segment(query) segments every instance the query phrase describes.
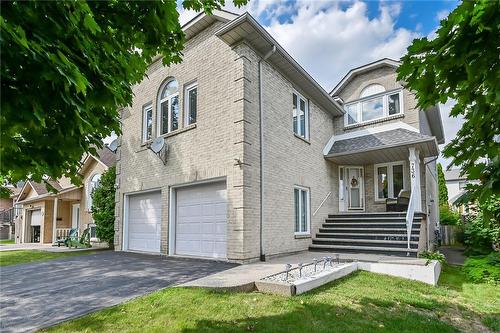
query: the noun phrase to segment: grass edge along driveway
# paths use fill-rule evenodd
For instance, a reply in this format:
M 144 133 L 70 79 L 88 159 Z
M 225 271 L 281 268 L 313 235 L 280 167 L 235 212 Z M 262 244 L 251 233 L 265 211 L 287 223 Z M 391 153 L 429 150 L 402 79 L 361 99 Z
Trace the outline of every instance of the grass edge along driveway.
M 11 251 L 0 251 L 0 267 L 7 266 L 37 262 L 39 262 L 57 259 L 65 257 L 83 255 L 96 253 L 96 251 L 91 250 L 68 252 L 52 252 L 37 250 L 13 250 Z
M 291 298 L 257 293 L 235 293 L 217 292 L 203 289 L 169 288 L 44 330 L 44 332 L 232 332 L 427 332 L 500 332 L 500 287 L 486 284 L 474 284 L 467 281 L 459 266 L 445 266 L 438 287 L 434 287 L 418 282 L 366 272 L 358 272 L 308 293 Z

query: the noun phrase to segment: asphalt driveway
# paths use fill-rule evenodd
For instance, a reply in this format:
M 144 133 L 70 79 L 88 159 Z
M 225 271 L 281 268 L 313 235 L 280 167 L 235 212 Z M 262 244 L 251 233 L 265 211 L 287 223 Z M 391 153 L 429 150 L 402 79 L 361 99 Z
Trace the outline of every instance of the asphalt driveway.
M 0 332 L 26 332 L 53 325 L 62 321 L 81 316 L 169 286 L 183 283 L 234 267 L 234 264 L 204 260 L 164 257 L 120 252 L 104 251 L 100 253 L 58 259 L 46 262 L 0 267 Z

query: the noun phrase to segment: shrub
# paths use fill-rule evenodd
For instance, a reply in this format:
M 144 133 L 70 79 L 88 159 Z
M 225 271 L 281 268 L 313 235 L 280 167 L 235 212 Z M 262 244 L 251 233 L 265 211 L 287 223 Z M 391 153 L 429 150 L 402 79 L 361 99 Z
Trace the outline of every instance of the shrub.
M 471 257 L 466 260 L 464 266 L 464 270 L 470 280 L 476 282 L 484 282 L 489 283 L 496 284 L 500 283 L 500 253 L 496 252 L 493 252 L 486 256 L 481 256 Z
M 489 254 L 492 250 L 499 248 L 500 244 L 500 195 L 495 195 L 490 198 L 480 205 L 478 214 L 467 221 L 464 226 L 464 244 L 466 247 L 466 254 L 470 255 Z
M 108 243 L 111 248 L 114 244 L 114 233 L 115 211 L 115 191 L 116 168 L 113 166 L 103 173 L 100 180 L 100 186 L 93 191 L 92 196 L 92 214 L 96 227 L 96 235 L 99 239 Z
M 440 208 L 440 224 L 443 225 L 458 225 L 460 222 L 460 215 L 459 213 L 452 210 L 446 205 L 441 205 Z
M 428 259 L 426 264 L 430 263 L 431 260 L 436 260 L 443 264 L 446 262 L 446 259 L 444 255 L 438 251 L 424 251 L 419 254 L 419 258 Z

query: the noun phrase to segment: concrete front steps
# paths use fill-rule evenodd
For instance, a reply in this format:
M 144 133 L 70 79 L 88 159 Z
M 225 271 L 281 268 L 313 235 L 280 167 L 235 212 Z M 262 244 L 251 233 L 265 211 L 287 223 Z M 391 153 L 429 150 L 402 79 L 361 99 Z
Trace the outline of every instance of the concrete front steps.
M 418 248 L 420 229 L 423 214 L 416 214 L 413 222 L 410 243 L 410 250 L 407 247 L 406 213 L 388 213 L 349 213 L 329 215 L 313 239 L 310 248 L 311 251 L 328 251 L 340 253 L 368 253 L 385 255 L 406 256 L 416 257 L 418 252 Z

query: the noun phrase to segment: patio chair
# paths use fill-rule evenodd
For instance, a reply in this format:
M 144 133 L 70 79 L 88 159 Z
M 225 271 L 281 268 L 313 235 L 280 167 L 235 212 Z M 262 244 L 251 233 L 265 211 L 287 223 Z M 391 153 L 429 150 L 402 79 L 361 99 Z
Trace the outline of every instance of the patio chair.
M 59 248 L 61 245 L 62 244 L 66 246 L 70 246 L 69 245 L 70 240 L 79 238 L 78 237 L 78 229 L 76 228 L 72 228 L 66 237 L 63 238 L 63 237 L 56 239 L 55 243 L 53 245 L 55 246 L 56 244 Z
M 389 212 L 403 212 L 407 210 L 410 198 L 410 192 L 411 191 L 402 189 L 399 193 L 397 198 L 387 198 L 386 201 L 386 211 Z
M 67 243 L 67 246 L 71 248 L 71 247 L 80 248 L 87 248 L 91 247 L 90 240 L 90 229 L 86 227 L 82 233 L 81 237 L 76 236 L 69 239 Z

